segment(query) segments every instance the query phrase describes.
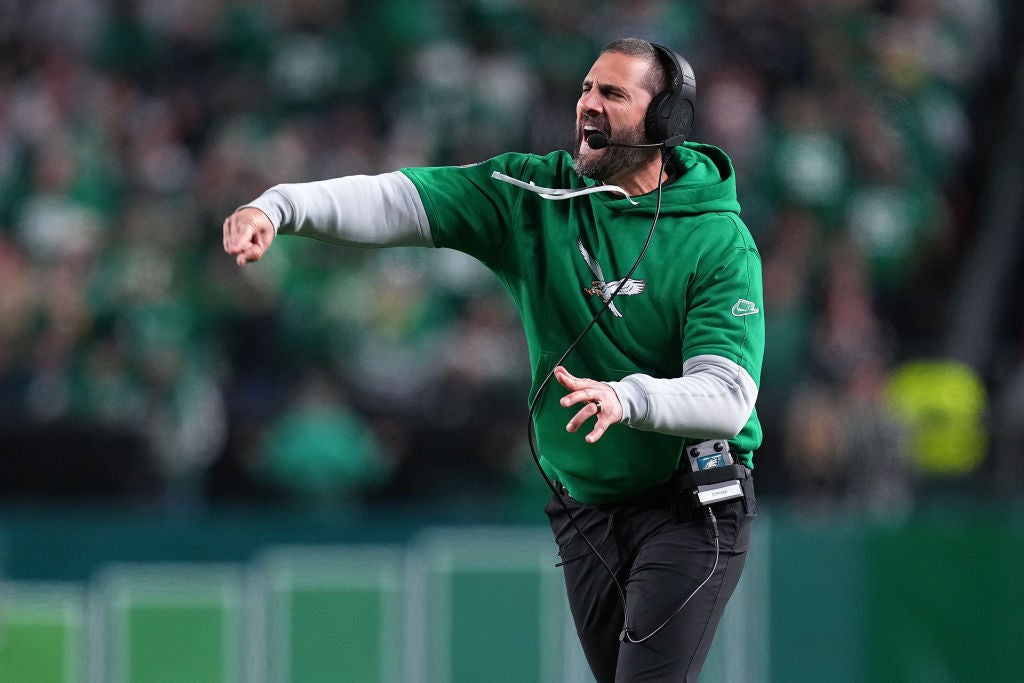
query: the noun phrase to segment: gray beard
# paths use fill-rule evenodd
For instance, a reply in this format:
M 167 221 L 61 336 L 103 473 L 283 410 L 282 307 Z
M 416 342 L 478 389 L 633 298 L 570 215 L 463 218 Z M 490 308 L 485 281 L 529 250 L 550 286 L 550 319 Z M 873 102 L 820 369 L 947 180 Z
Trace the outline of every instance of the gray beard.
M 652 148 L 607 147 L 605 153 L 598 158 L 582 159 L 579 154 L 579 150 L 582 143 L 582 130 L 577 132 L 577 142 L 574 154 L 574 171 L 579 176 L 603 181 L 627 169 L 647 161 L 652 153 Z M 642 122 L 625 136 L 616 141 L 631 144 L 644 144 L 646 139 Z

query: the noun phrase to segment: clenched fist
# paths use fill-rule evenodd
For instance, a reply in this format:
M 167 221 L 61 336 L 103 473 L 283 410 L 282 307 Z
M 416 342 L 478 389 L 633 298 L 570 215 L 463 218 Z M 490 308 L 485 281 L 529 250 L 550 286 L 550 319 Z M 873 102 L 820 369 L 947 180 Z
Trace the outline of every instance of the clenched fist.
M 260 209 L 250 208 L 243 208 L 228 216 L 223 225 L 223 243 L 224 249 L 228 254 L 235 255 L 237 264 L 241 266 L 247 263 L 260 260 L 270 246 L 276 235 L 275 229 L 270 219 Z

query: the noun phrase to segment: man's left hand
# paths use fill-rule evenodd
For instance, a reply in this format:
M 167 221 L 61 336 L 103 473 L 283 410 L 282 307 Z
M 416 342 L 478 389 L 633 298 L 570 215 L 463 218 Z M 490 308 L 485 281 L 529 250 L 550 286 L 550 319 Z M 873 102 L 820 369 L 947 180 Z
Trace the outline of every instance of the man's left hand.
M 596 417 L 596 423 L 585 439 L 590 444 L 598 441 L 610 425 L 618 423 L 622 416 L 622 408 L 615 392 L 607 384 L 590 379 L 573 377 L 562 365 L 554 369 L 554 376 L 570 393 L 561 398 L 560 404 L 567 408 L 580 403 L 585 404 L 571 419 L 565 428 L 570 432 L 576 432 L 590 417 Z

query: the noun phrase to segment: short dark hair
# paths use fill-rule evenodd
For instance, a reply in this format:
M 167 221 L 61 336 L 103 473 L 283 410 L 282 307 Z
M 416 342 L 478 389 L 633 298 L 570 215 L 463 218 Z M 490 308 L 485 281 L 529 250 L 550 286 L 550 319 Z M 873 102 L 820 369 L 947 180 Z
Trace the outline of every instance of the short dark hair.
M 668 89 L 668 77 L 665 66 L 657 49 L 648 41 L 637 38 L 627 37 L 614 40 L 603 48 L 602 53 L 618 53 L 641 58 L 647 61 L 650 66 L 644 80 L 641 84 L 653 97 Z

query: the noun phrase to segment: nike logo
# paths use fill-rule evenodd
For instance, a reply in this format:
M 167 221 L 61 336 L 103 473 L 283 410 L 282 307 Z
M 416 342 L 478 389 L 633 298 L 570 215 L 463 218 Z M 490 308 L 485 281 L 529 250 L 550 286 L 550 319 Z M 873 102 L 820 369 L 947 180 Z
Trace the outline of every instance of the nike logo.
M 739 299 L 732 307 L 731 311 L 733 316 L 740 317 L 756 314 L 760 312 L 756 304 L 748 300 L 743 299 Z

